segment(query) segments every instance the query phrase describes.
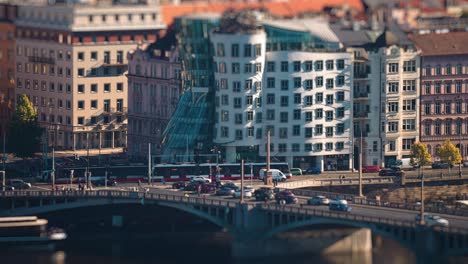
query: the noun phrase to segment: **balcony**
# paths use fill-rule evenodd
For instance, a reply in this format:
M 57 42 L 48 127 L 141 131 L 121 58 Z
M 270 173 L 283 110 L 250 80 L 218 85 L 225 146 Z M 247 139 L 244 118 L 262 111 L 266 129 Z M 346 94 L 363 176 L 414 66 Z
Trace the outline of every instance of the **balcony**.
M 368 118 L 368 116 L 369 112 L 357 112 L 353 113 L 354 120 L 355 119 L 364 119 Z
M 354 72 L 354 77 L 355 81 L 357 79 L 367 79 L 369 74 L 367 73 L 369 72 L 363 71 L 356 71 L 358 72 Z
M 357 92 L 353 93 L 353 98 L 356 99 L 367 99 L 369 97 L 369 93 L 367 92 Z

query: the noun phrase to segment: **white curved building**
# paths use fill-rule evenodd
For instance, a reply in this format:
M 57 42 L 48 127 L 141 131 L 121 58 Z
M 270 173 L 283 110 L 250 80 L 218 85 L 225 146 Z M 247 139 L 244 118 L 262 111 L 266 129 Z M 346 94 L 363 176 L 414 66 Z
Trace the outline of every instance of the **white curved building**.
M 286 161 L 291 165 L 305 167 L 312 166 L 319 167 L 323 170 L 350 170 L 352 161 L 351 136 L 350 132 L 351 116 L 351 87 L 352 80 L 351 55 L 345 52 L 327 51 L 323 47 L 331 47 L 335 43 L 320 42 L 322 50 L 309 46 L 312 40 L 321 36 L 311 36 L 310 26 L 299 28 L 282 27 L 279 25 L 265 25 L 266 29 L 231 33 L 211 32 L 211 40 L 214 54 L 216 91 L 215 96 L 215 120 L 214 143 L 224 148 L 227 162 L 251 158 L 244 153 L 255 152 L 261 156 L 266 156 L 266 134 L 270 129 L 271 139 L 271 155 L 273 160 Z

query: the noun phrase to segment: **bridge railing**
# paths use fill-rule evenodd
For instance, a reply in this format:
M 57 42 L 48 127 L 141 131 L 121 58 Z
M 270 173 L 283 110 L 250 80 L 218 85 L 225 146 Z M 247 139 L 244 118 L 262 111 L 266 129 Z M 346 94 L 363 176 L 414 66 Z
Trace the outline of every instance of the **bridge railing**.
M 288 188 L 288 189 L 309 187 L 332 186 L 336 186 L 355 185 L 359 184 L 359 178 L 346 178 L 342 179 L 336 178 L 331 178 L 329 179 L 310 179 L 298 181 L 291 181 L 279 184 L 278 186 L 282 188 Z M 393 184 L 399 181 L 394 177 L 375 177 L 373 178 L 363 178 L 362 181 L 363 184 Z
M 292 213 L 297 214 L 310 215 L 343 219 L 354 221 L 374 223 L 385 224 L 399 226 L 413 227 L 416 225 L 414 221 L 399 220 L 388 218 L 368 216 L 351 213 L 330 211 L 313 209 L 313 208 L 296 207 L 273 204 L 266 204 L 262 205 L 262 209 L 271 210 L 283 213 Z
M 0 197 L 19 197 L 42 198 L 48 198 L 52 197 L 59 198 L 105 198 L 128 199 L 140 200 L 177 202 L 194 204 L 199 205 L 205 205 L 227 207 L 235 207 L 238 201 L 230 201 L 219 199 L 212 199 L 204 197 L 184 196 L 183 194 L 175 193 L 171 194 L 167 193 L 152 193 L 133 191 L 103 190 L 91 191 L 61 190 L 59 191 L 12 191 L 0 192 Z

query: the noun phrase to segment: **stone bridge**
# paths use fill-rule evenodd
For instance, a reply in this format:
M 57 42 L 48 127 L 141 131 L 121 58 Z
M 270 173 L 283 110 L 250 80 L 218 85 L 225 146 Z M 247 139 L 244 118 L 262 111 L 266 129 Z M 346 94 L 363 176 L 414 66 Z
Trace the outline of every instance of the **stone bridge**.
M 236 257 L 251 257 L 325 252 L 326 253 L 355 252 L 372 250 L 371 232 L 396 241 L 414 252 L 421 263 L 428 263 L 438 258 L 454 255 L 463 255 L 468 253 L 468 230 L 443 227 L 418 227 L 415 222 L 388 217 L 378 217 L 362 214 L 337 212 L 290 205 L 278 205 L 274 203 L 257 203 L 251 202 L 241 203 L 237 201 L 212 197 L 187 197 L 179 193 L 158 191 L 149 193 L 125 191 L 101 190 L 97 191 L 17 191 L 0 193 L 1 201 L 0 216 L 31 215 L 81 207 L 116 204 L 154 204 L 184 211 L 216 224 L 232 235 L 232 255 Z

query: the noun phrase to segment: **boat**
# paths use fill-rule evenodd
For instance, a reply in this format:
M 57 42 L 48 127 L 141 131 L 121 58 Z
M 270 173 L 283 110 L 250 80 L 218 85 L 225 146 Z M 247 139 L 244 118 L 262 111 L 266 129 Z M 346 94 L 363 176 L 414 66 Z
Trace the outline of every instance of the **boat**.
M 57 244 L 63 241 L 67 238 L 67 234 L 62 229 L 56 228 L 48 228 L 48 220 L 39 218 L 36 216 L 22 216 L 20 217 L 0 217 L 0 247 L 14 247 L 36 249 L 54 249 Z

